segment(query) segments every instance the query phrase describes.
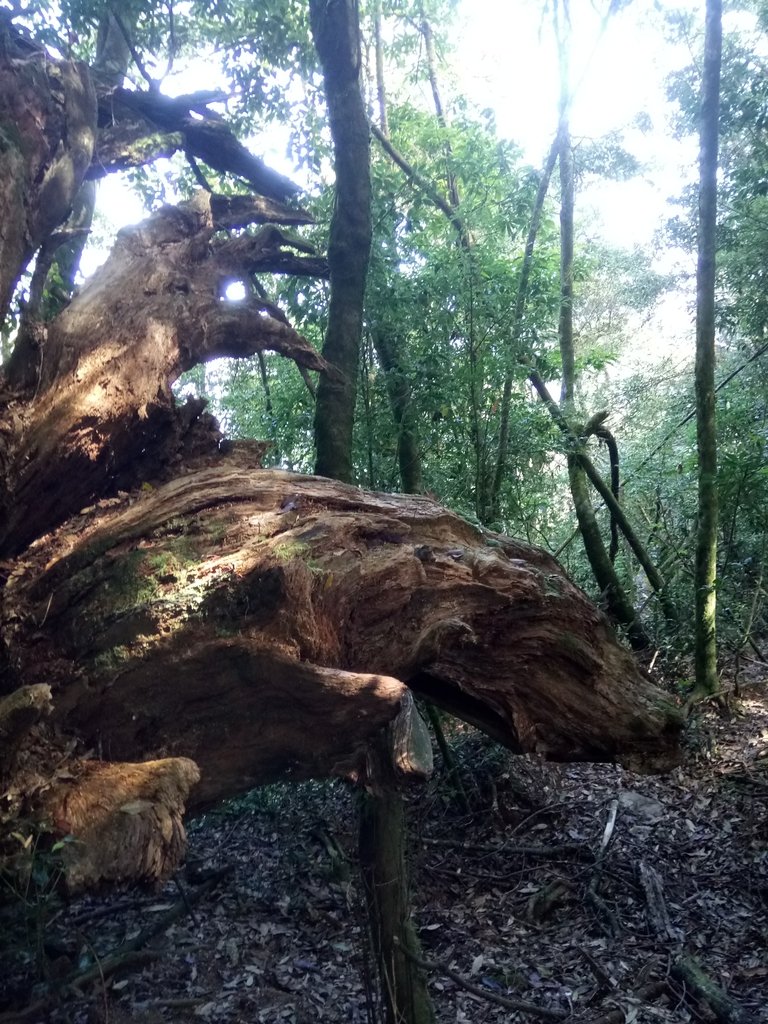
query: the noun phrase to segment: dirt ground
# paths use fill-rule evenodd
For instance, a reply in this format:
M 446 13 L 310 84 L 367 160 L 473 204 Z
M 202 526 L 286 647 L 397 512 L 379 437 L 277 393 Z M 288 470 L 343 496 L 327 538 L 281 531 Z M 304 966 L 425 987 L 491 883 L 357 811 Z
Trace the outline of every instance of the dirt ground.
M 413 906 L 439 1022 L 449 1024 L 567 1019 L 578 1024 L 680 1024 L 713 1021 L 768 1022 L 768 681 L 757 678 L 726 715 L 706 710 L 688 730 L 686 764 L 665 777 L 640 777 L 611 765 L 554 766 L 508 755 L 477 734 L 462 730 L 448 735 L 457 760 L 457 776 L 440 764 L 431 784 L 408 796 Z M 355 794 L 341 782 L 265 789 L 190 823 L 188 866 L 160 892 L 121 891 L 60 904 L 43 887 L 24 913 L 18 902 L 2 911 L 0 937 L 4 967 L 0 989 L 0 1024 L 11 1021 L 104 1024 L 183 1022 L 378 1023 L 356 860 Z M 543 1014 L 512 1008 L 520 1001 L 535 1004 Z M 79 982 L 56 987 L 80 970 Z M 700 983 L 717 986 L 705 999 Z

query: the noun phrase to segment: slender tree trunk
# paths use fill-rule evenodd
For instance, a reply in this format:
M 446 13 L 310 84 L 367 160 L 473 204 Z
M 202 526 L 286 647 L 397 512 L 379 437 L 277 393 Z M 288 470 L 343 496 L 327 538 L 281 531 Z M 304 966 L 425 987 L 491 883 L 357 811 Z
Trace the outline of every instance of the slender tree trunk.
M 359 20 L 356 0 L 310 0 L 312 31 L 323 68 L 336 167 L 336 192 L 328 252 L 331 291 L 328 329 L 323 350 L 324 358 L 341 372 L 339 376 L 324 374 L 318 387 L 315 420 L 317 454 L 316 473 L 348 482 L 352 480 L 352 442 L 357 378 L 362 337 L 363 308 L 371 240 L 371 202 L 369 128 L 360 87 Z M 394 783 L 391 744 L 386 733 L 373 741 L 368 756 L 385 782 L 376 792 L 362 796 L 360 824 L 360 854 L 372 935 L 388 1024 L 432 1024 L 434 1017 L 424 977 L 405 951 L 419 952 L 409 917 L 405 848 L 406 835 L 403 800 Z
M 376 327 L 372 332 L 372 338 L 378 359 L 384 372 L 387 391 L 397 432 L 397 456 L 402 490 L 406 493 L 420 493 L 423 489 L 422 465 L 417 422 L 413 406 L 410 380 L 404 364 L 402 338 L 387 325 Z M 388 140 L 389 132 L 381 23 L 381 1 L 377 0 L 374 11 L 374 36 L 376 60 L 376 87 L 379 110 L 380 132 Z
M 434 1024 L 434 1011 L 423 974 L 406 951 L 419 957 L 421 949 L 410 915 L 410 900 L 407 879 L 406 841 L 407 833 L 404 800 L 398 789 L 392 766 L 392 745 L 389 728 L 369 745 L 368 763 L 372 776 L 382 782 L 375 792 L 362 792 L 360 811 L 359 852 L 374 953 L 377 961 L 387 1024 Z
M 499 438 L 496 463 L 489 504 L 489 519 L 493 522 L 498 518 L 500 493 L 505 474 L 509 443 L 509 422 L 513 381 L 512 365 L 519 357 L 518 349 L 521 337 L 534 251 L 546 199 L 559 150 L 559 136 L 555 136 L 540 179 L 532 213 L 522 262 L 508 347 L 508 363 L 502 395 Z
M 363 304 L 371 240 L 369 127 L 360 86 L 360 58 L 358 10 L 355 0 L 341 0 L 332 4 L 324 0 L 310 0 L 310 13 L 313 36 L 323 70 L 328 113 L 334 145 L 336 180 L 336 200 L 330 228 L 328 255 L 331 289 L 328 326 L 323 351 L 324 357 L 338 372 L 323 375 L 318 386 L 314 427 L 317 452 L 316 473 L 349 482 L 353 479 L 352 437 L 362 330 Z
M 561 194 L 560 226 L 561 230 L 561 286 L 559 320 L 559 339 L 562 367 L 561 394 L 559 412 L 566 426 L 566 436 L 570 436 L 572 449 L 568 456 L 569 482 L 584 547 L 594 576 L 612 618 L 626 628 L 633 646 L 644 647 L 647 641 L 631 602 L 623 588 L 607 551 L 590 501 L 585 464 L 581 457 L 581 439 L 574 436 L 568 425 L 573 420 L 576 378 L 573 327 L 574 196 L 574 182 L 572 152 L 568 113 L 569 101 L 567 41 L 563 29 L 556 21 L 560 59 L 561 87 L 561 105 L 559 133 L 559 159 Z M 600 483 L 613 499 L 610 490 L 600 478 Z
M 605 604 L 612 618 L 625 627 L 633 647 L 642 648 L 648 646 L 648 640 L 638 623 L 635 611 L 619 581 L 607 551 L 592 507 L 586 474 L 580 464 L 578 455 L 568 455 L 569 482 L 582 540 L 594 577 L 601 592 L 604 596 Z
M 580 440 L 566 420 L 543 380 L 536 370 L 529 370 L 528 378 L 555 422 L 566 437 L 569 445 L 577 454 L 578 462 L 592 485 L 601 497 L 638 560 L 651 586 L 660 598 L 665 616 L 671 622 L 677 621 L 678 617 L 675 607 L 664 592 L 664 581 L 611 490 L 583 448 L 579 450 Z M 597 529 L 595 515 L 590 502 L 584 516 L 589 516 Z M 593 527 L 589 526 L 589 534 L 593 535 Z M 581 523 L 577 532 L 581 532 Z M 620 587 L 618 593 L 624 593 Z M 606 588 L 601 584 L 601 590 Z
M 698 458 L 698 522 L 695 567 L 695 597 L 696 637 L 695 660 L 696 688 L 706 693 L 718 691 L 716 624 L 716 574 L 718 507 L 715 386 L 715 292 L 719 90 L 722 42 L 722 0 L 707 0 L 705 46 L 700 122 L 700 170 L 695 384 Z
M 402 362 L 400 340 L 385 329 L 373 330 L 372 336 L 378 359 L 385 374 L 386 387 L 397 431 L 397 456 L 402 489 L 404 493 L 421 493 L 423 489 L 422 465 L 418 431 L 409 379 Z
M 574 191 L 573 164 L 570 131 L 564 115 L 559 134 L 560 138 L 559 162 L 561 193 L 560 228 L 561 244 L 560 277 L 559 340 L 562 368 L 560 406 L 567 420 L 572 420 L 574 411 L 575 387 L 575 361 L 573 331 L 573 271 L 574 249 Z

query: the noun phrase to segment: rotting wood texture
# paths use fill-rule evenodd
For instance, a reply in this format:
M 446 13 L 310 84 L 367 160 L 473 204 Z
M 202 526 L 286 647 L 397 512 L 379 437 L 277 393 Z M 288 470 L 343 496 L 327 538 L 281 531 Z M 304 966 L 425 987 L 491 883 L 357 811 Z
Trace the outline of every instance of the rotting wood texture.
M 366 741 L 397 713 L 407 686 L 483 729 L 516 751 L 534 751 L 553 759 L 617 760 L 646 769 L 666 768 L 677 758 L 678 712 L 637 668 L 600 613 L 548 555 L 513 541 L 481 533 L 428 498 L 375 494 L 320 478 L 248 468 L 235 455 L 154 489 L 105 503 L 78 517 L 25 555 L 5 588 L 6 633 L 19 679 L 53 687 L 51 724 L 109 761 L 188 757 L 200 768 L 201 781 L 190 793 L 189 807 L 202 806 L 265 782 L 335 774 L 359 776 L 364 770 Z

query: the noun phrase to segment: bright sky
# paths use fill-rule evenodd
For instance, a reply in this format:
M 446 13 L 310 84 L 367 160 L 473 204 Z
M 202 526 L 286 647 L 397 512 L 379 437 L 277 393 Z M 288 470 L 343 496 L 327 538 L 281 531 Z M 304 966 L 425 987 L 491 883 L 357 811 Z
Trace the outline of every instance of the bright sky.
M 669 71 L 689 59 L 685 51 L 663 41 L 653 0 L 634 0 L 627 10 L 612 18 L 603 32 L 592 0 L 570 0 L 573 40 L 572 81 L 579 84 L 572 112 L 573 137 L 596 138 L 616 128 L 625 132 L 625 145 L 645 165 L 641 176 L 629 182 L 601 182 L 581 195 L 578 201 L 585 221 L 608 242 L 625 247 L 648 243 L 669 211 L 665 202 L 696 174 L 696 140 L 678 141 L 671 138 L 666 120 L 670 109 L 665 96 L 664 78 Z M 499 134 L 520 142 L 530 163 L 541 165 L 551 142 L 557 122 L 558 79 L 557 58 L 549 15 L 541 15 L 546 5 L 540 0 L 463 0 L 459 21 L 457 62 L 461 86 L 479 106 L 495 109 Z M 139 200 L 113 178 L 101 185 L 100 208 L 117 227 L 145 216 Z M 194 69 L 191 82 L 178 81 L 174 91 L 207 87 L 205 66 Z M 89 273 L 104 257 L 104 251 L 93 249 L 88 253 L 83 270 Z M 638 113 L 650 116 L 651 130 L 644 133 L 634 125 Z M 679 0 L 673 6 L 701 10 L 698 0 Z M 291 169 L 277 152 L 274 162 L 278 170 L 291 174 Z M 606 0 L 595 0 L 603 8 Z
M 571 81 L 576 90 L 571 116 L 573 138 L 597 138 L 617 129 L 624 133 L 624 145 L 645 165 L 642 176 L 628 183 L 604 182 L 577 200 L 583 208 L 595 204 L 603 224 L 601 233 L 610 243 L 629 247 L 650 242 L 665 212 L 665 200 L 679 192 L 683 183 L 696 175 L 696 140 L 676 141 L 670 135 L 667 120 L 670 110 L 665 93 L 665 78 L 672 69 L 688 62 L 689 53 L 664 41 L 654 0 L 636 0 L 604 26 L 595 8 L 605 9 L 606 0 L 570 0 L 572 34 Z M 495 109 L 500 133 L 521 143 L 530 162 L 542 164 L 556 129 L 558 110 L 558 62 L 550 14 L 541 14 L 545 5 L 535 0 L 519 0 L 514 4 L 500 0 L 465 0 L 460 38 L 462 77 L 474 97 L 487 96 Z M 700 0 L 680 0 L 662 5 L 666 8 L 703 9 Z M 638 114 L 650 117 L 651 130 L 644 132 L 635 125 Z

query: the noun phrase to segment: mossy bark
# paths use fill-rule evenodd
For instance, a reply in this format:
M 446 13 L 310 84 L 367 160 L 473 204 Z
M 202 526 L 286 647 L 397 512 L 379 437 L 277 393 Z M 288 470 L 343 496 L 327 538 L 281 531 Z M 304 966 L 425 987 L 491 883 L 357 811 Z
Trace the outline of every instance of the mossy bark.
M 722 0 L 708 0 L 706 10 L 705 52 L 700 121 L 700 170 L 695 383 L 698 460 L 698 521 L 694 580 L 696 629 L 695 664 L 697 690 L 711 694 L 718 690 L 716 622 L 717 527 L 718 519 L 716 414 L 715 395 L 715 297 L 719 87 L 722 41 Z
M 335 371 L 322 377 L 318 386 L 315 417 L 316 469 L 317 474 L 349 482 L 353 480 L 352 439 L 361 343 L 363 306 L 371 239 L 370 139 L 368 122 L 360 84 L 360 39 L 357 6 L 353 0 L 330 3 L 325 0 L 310 0 L 310 14 L 313 36 L 323 71 L 328 115 L 334 146 L 334 162 L 336 177 L 335 203 L 330 228 L 328 259 L 331 287 L 327 330 L 322 354 Z
M 637 618 L 635 611 L 622 586 L 604 543 L 593 509 L 586 474 L 577 456 L 571 455 L 568 460 L 569 482 L 582 541 L 594 577 L 603 597 L 606 609 L 613 620 L 626 628 L 630 641 L 634 647 L 643 648 L 648 645 L 648 640 Z
M 562 367 L 562 381 L 559 413 L 569 435 L 568 423 L 573 419 L 576 387 L 576 369 L 573 322 L 574 274 L 574 176 L 572 148 L 568 117 L 570 97 L 568 91 L 568 40 L 559 34 L 561 86 L 561 112 L 559 130 L 559 160 L 561 195 L 560 225 L 561 233 L 559 339 Z M 633 647 L 645 647 L 647 641 L 633 608 L 623 588 L 607 551 L 591 504 L 586 473 L 578 452 L 572 450 L 568 456 L 569 483 L 584 547 L 597 584 L 600 589 L 611 617 L 626 628 Z M 606 492 L 612 499 L 609 488 L 605 487 Z M 571 442 L 578 441 L 571 436 Z
M 419 493 L 423 491 L 422 465 L 417 425 L 410 383 L 402 363 L 399 343 L 395 337 L 383 330 L 373 332 L 373 341 L 377 356 L 385 373 L 386 385 L 394 420 L 398 431 L 397 456 L 402 490 L 406 493 Z

